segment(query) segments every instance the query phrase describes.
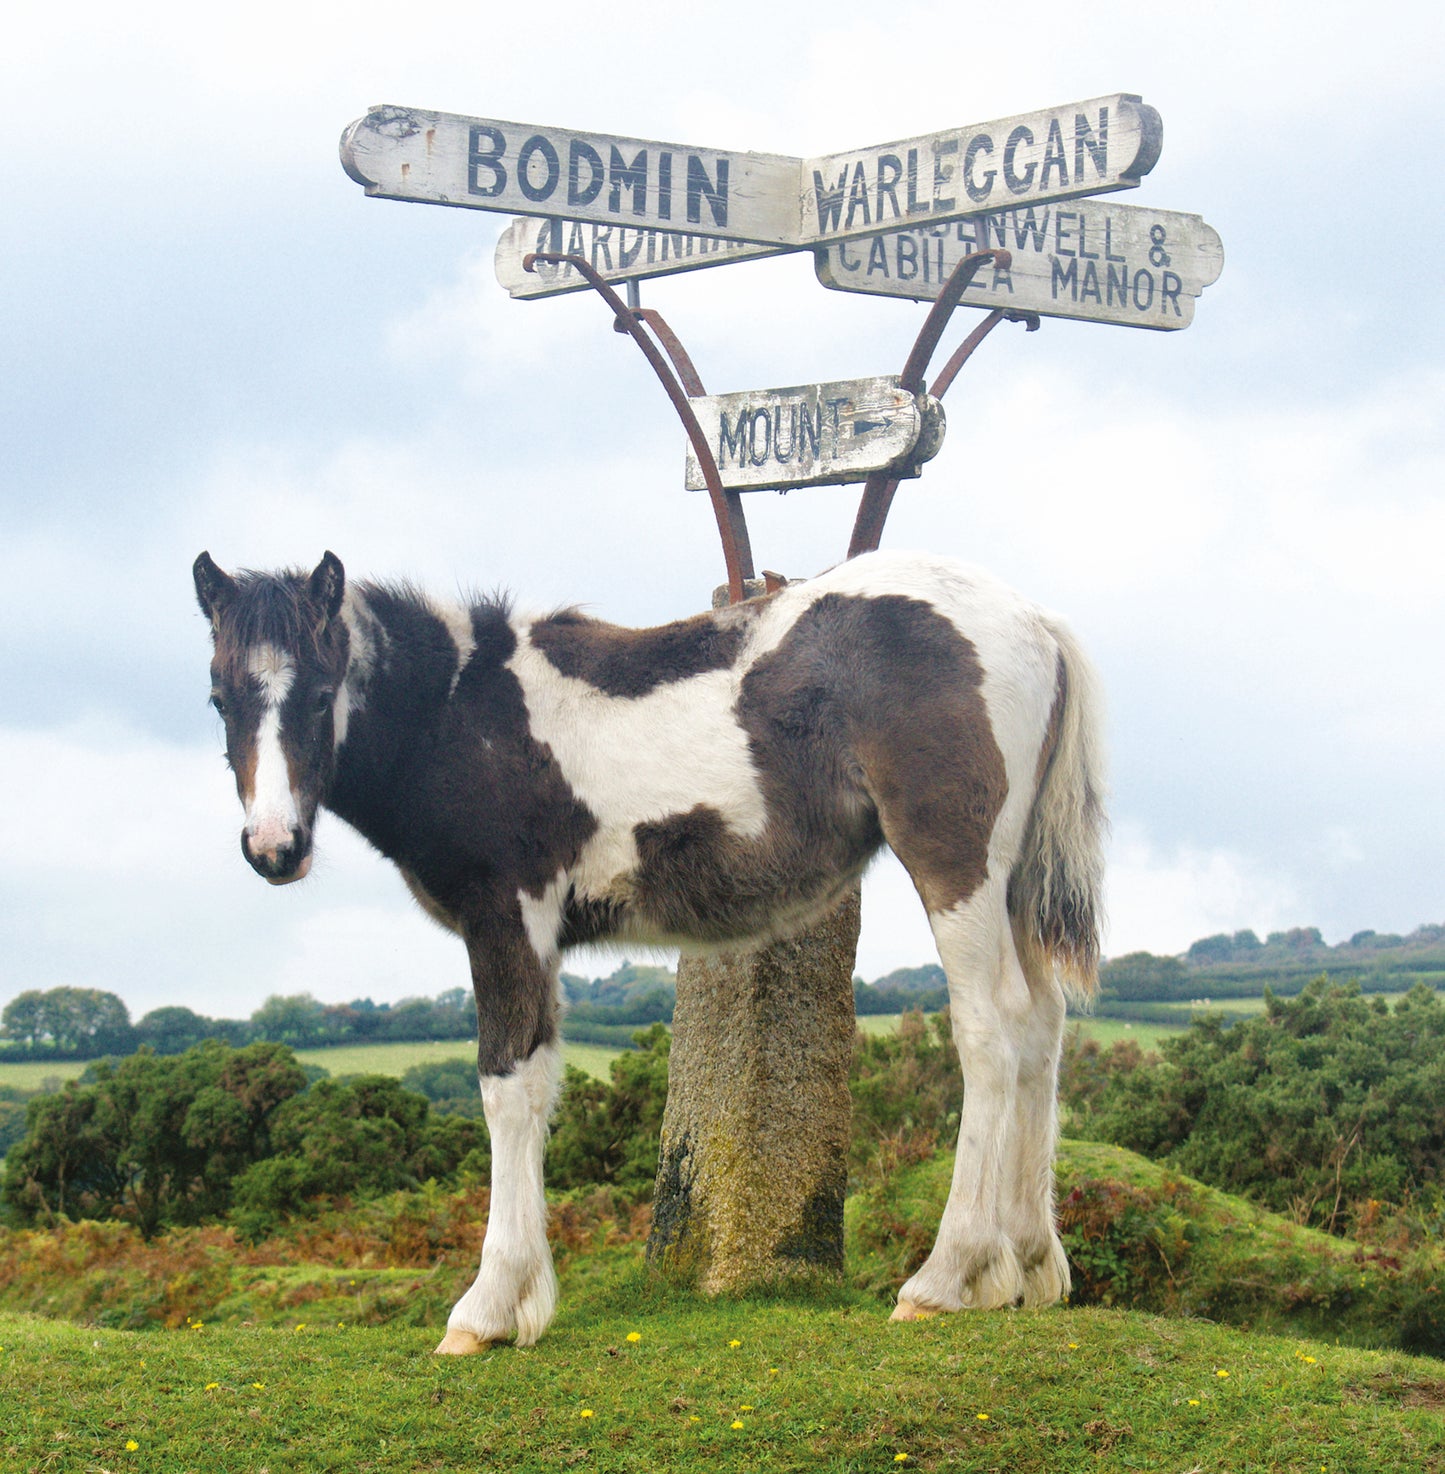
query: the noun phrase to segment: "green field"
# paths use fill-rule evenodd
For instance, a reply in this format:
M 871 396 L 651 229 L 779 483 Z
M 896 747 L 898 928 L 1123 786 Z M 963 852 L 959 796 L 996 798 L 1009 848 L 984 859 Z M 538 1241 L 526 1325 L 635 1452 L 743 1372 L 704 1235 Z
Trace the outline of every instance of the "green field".
M 1066 1024 L 1066 1030 L 1071 1033 L 1077 1030 L 1085 1039 L 1095 1039 L 1105 1048 L 1120 1040 L 1134 1040 L 1144 1050 L 1157 1049 L 1160 1040 L 1181 1031 L 1165 1026 L 1097 1018 L 1092 1016 L 1070 1016 Z M 901 1015 L 860 1016 L 857 1021 L 860 1031 L 873 1036 L 891 1033 L 897 1029 Z
M 455 1058 L 475 1058 L 476 1044 L 470 1040 L 345 1045 L 332 1048 L 296 1051 L 296 1056 L 303 1064 L 321 1066 L 334 1077 L 351 1074 L 374 1073 L 399 1077 L 415 1065 Z M 76 1079 L 86 1068 L 86 1061 L 0 1063 L 0 1085 L 29 1090 L 41 1089 L 47 1081 Z M 620 1051 L 599 1044 L 565 1043 L 564 1061 L 596 1078 L 607 1080 L 610 1063 Z
M 1162 1040 L 1183 1032 L 1179 1029 L 1151 1023 L 1135 1022 L 1087 1016 L 1071 1016 L 1066 1023 L 1066 1031 L 1072 1033 L 1077 1030 L 1082 1038 L 1096 1040 L 1103 1049 L 1123 1040 L 1131 1040 L 1145 1050 L 1157 1050 Z
M 351 1074 L 374 1073 L 399 1077 L 414 1066 L 450 1059 L 475 1059 L 476 1045 L 473 1040 L 444 1041 L 338 1046 L 332 1048 L 297 1051 L 297 1059 L 304 1065 L 315 1065 L 327 1069 L 334 1078 Z M 611 1062 L 620 1051 L 601 1045 L 566 1042 L 563 1047 L 565 1062 L 598 1079 L 607 1080 Z
M 296 1051 L 302 1064 L 321 1066 L 334 1077 L 352 1074 L 377 1073 L 399 1077 L 416 1065 L 447 1059 L 472 1057 L 476 1046 L 468 1040 L 350 1045 Z M 81 1061 L 0 1063 L 0 1085 L 31 1091 L 42 1088 L 47 1081 L 76 1079 L 87 1066 Z M 1133 1039 L 1146 1049 L 1156 1048 L 1160 1038 L 1176 1031 L 1156 1026 L 1084 1017 L 1069 1019 L 1068 1029 L 1080 1028 L 1085 1037 L 1096 1038 L 1105 1047 L 1119 1039 Z M 609 1046 L 567 1042 L 564 1051 L 565 1061 L 597 1079 L 607 1080 L 610 1064 L 619 1052 Z M 863 1015 L 857 1020 L 859 1029 L 873 1036 L 896 1031 L 901 1015 Z

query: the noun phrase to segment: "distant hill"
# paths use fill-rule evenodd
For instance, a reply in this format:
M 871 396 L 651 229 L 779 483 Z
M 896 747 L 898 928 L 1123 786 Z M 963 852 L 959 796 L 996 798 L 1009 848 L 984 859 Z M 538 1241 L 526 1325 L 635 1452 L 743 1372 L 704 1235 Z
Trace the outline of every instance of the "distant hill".
M 1260 996 L 1266 988 L 1284 997 L 1299 992 L 1308 981 L 1323 974 L 1336 981 L 1356 981 L 1363 992 L 1400 992 L 1420 982 L 1432 987 L 1445 986 L 1445 925 L 1426 924 L 1406 936 L 1364 931 L 1333 947 L 1325 943 L 1317 927 L 1303 927 L 1269 933 L 1264 942 L 1249 930 L 1201 938 L 1175 958 L 1140 951 L 1106 961 L 1100 972 L 1102 1000 L 1186 1002 Z

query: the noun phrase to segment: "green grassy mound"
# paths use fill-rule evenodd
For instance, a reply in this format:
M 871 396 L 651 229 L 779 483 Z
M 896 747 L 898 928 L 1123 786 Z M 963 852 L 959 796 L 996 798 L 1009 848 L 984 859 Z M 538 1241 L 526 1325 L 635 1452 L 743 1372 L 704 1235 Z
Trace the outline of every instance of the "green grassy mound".
M 1445 1254 L 1437 1247 L 1402 1258 L 1302 1227 L 1117 1147 L 1065 1140 L 1058 1158 L 1059 1214 L 1074 1274 L 1074 1303 L 1127 1307 L 1170 1315 L 1207 1318 L 1254 1330 L 1328 1338 L 1363 1347 L 1393 1347 L 1445 1357 Z M 849 1200 L 846 1211 L 849 1281 L 865 1292 L 891 1294 L 927 1255 L 947 1193 L 953 1159 L 942 1152 L 919 1163 L 891 1164 L 881 1155 L 877 1175 Z

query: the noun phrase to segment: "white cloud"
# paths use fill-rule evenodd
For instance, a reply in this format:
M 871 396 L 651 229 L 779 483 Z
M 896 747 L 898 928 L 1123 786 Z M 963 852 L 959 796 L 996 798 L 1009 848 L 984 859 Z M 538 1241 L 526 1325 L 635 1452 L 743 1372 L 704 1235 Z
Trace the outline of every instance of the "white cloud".
M 1191 942 L 1205 936 L 1248 928 L 1263 936 L 1269 931 L 1300 924 L 1301 894 L 1293 877 L 1273 872 L 1247 856 L 1227 849 L 1203 849 L 1184 843 L 1159 843 L 1142 824 L 1128 822 L 1117 825 L 1110 848 L 1107 872 L 1108 919 L 1105 950 L 1114 957 L 1141 950 L 1170 956 L 1184 951 Z
M 862 896 L 862 922 L 855 971 L 870 982 L 897 968 L 938 962 L 937 950 L 922 903 L 905 870 L 891 853 L 884 853 L 865 875 Z
M 155 1006 L 181 1001 L 211 1016 L 245 1017 L 271 993 L 311 991 L 330 1002 L 371 993 L 380 1001 L 465 984 L 469 977 L 463 945 L 439 931 L 411 902 L 395 872 L 337 819 L 322 820 L 312 878 L 295 886 L 271 888 L 252 873 L 239 852 L 240 809 L 217 742 L 207 747 L 160 741 L 101 717 L 53 730 L 0 729 L 0 770 L 9 776 L 0 815 L 0 890 L 6 897 L 0 940 L 6 963 L 0 1003 L 26 988 L 76 984 L 119 992 L 137 1016 Z

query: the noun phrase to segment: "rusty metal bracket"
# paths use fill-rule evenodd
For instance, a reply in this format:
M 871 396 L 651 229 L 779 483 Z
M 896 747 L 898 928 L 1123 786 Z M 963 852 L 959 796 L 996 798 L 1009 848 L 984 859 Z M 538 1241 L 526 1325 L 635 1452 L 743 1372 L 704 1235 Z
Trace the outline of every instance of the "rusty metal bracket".
M 996 269 L 1008 270 L 1012 254 L 1000 248 L 968 254 L 959 262 L 931 308 L 904 366 L 900 387 L 913 394 L 923 394 L 925 373 L 946 327 L 963 294 L 983 265 L 992 261 Z M 864 486 L 846 558 L 877 549 L 889 510 L 902 478 L 886 470 L 870 475 Z M 1037 313 L 994 308 L 955 351 L 928 391 L 932 399 L 941 399 L 969 357 L 1001 320 L 1025 322 L 1027 331 L 1036 331 L 1041 323 Z
M 634 283 L 629 283 L 629 301 L 625 303 L 584 256 L 538 251 L 523 257 L 523 270 L 534 271 L 537 262 L 570 265 L 596 290 L 614 313 L 614 331 L 632 337 L 652 367 L 679 416 L 695 452 L 707 486 L 724 551 L 730 602 L 741 602 L 746 596 L 745 582 L 754 579 L 752 551 L 740 492 L 723 487 L 716 459 L 689 401 L 706 393 L 689 355 L 660 313 L 640 307 Z M 926 370 L 958 303 L 982 266 L 992 261 L 997 269 L 1008 269 L 1012 258 L 1007 250 L 993 249 L 969 254 L 959 262 L 928 313 L 904 367 L 899 386 L 910 394 L 924 395 Z M 876 549 L 901 476 L 885 471 L 872 473 L 865 483 L 847 554 L 848 558 Z M 996 308 L 972 331 L 947 362 L 927 393 L 940 400 L 975 349 L 1000 321 L 1023 321 L 1030 332 L 1039 328 L 1039 314 Z
M 739 494 L 724 489 L 714 456 L 688 399 L 703 394 L 700 380 L 680 343 L 657 313 L 628 306 L 585 258 L 568 254 L 536 252 L 523 257 L 523 270 L 534 271 L 536 262 L 571 265 L 602 296 L 615 315 L 614 329 L 631 336 L 648 360 L 681 419 L 703 471 L 723 547 L 730 602 L 739 603 L 746 597 L 745 582 L 753 577 L 751 550 Z M 676 366 L 676 372 L 665 360 L 648 332 L 650 326 Z

